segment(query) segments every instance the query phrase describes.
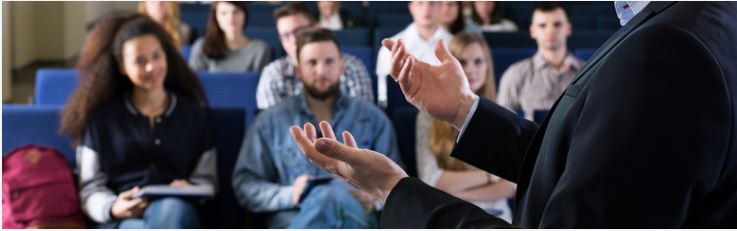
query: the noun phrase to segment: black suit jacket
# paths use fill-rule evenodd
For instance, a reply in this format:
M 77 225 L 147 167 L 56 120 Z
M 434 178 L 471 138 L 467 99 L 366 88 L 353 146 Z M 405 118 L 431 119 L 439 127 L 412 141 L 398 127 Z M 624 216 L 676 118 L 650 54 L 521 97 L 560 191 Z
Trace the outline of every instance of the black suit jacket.
M 453 156 L 518 184 L 517 205 L 513 224 L 526 228 L 585 228 L 608 227 L 618 228 L 737 227 L 737 18 L 737 2 L 651 2 L 646 8 L 621 29 L 600 48 L 557 102 L 539 129 L 493 103 L 483 99 L 453 152 Z M 509 227 L 507 223 L 485 213 L 475 206 L 432 188 L 413 178 L 405 178 L 390 192 L 382 218 L 382 226 L 388 228 Z

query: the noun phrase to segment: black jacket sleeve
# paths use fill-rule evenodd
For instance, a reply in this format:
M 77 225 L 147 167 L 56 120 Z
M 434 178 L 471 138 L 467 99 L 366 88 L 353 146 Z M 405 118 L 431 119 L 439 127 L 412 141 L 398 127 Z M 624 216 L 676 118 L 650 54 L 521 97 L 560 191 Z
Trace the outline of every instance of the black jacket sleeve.
M 537 129 L 537 125 L 486 99 L 481 97 L 478 107 L 467 127 L 452 152 L 452 156 L 483 170 L 513 182 L 517 182 L 519 172 L 523 157 Z

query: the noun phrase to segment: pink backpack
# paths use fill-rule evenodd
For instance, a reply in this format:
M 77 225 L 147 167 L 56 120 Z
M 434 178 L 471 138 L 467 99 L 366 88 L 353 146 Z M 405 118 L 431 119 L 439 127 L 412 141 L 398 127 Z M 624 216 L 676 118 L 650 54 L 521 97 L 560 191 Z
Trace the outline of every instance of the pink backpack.
M 59 152 L 53 149 L 32 145 L 28 145 L 13 150 L 3 157 L 2 166 L 2 228 L 85 228 L 85 218 L 80 209 L 80 204 L 73 174 L 69 164 Z

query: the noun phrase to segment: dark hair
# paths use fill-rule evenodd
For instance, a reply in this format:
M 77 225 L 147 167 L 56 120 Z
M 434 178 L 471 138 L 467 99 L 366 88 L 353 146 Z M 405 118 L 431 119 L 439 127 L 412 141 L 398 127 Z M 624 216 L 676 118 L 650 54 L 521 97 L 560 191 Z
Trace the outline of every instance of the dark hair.
M 314 24 L 318 20 L 314 14 L 304 3 L 300 2 L 290 2 L 276 9 L 273 14 L 275 22 L 276 20 L 277 22 L 280 18 L 290 16 L 297 14 L 301 14 L 308 19 L 310 24 Z
M 567 16 L 569 14 L 568 13 L 566 9 L 561 3 L 552 1 L 541 1 L 537 3 L 533 9 L 533 12 L 538 11 L 545 12 L 549 12 L 554 11 L 558 9 L 562 9 Z
M 219 26 L 216 15 L 217 14 L 216 9 L 218 4 L 223 3 L 227 3 L 235 5 L 236 7 L 244 12 L 244 22 L 243 26 L 244 30 L 248 22 L 248 18 L 249 14 L 246 6 L 244 2 L 227 1 L 212 2 L 211 8 L 209 12 L 202 50 L 206 57 L 217 60 L 224 59 L 227 53 L 228 49 L 224 36 L 224 32 Z
M 493 24 L 498 23 L 502 21 L 503 17 L 501 9 L 501 5 L 499 1 L 494 1 L 494 9 L 490 13 L 491 23 Z M 480 25 L 484 24 L 481 18 L 476 11 L 474 5 L 474 9 L 472 11 L 472 20 L 476 23 Z
M 199 80 L 178 52 L 169 35 L 160 25 L 147 16 L 137 14 L 115 15 L 100 19 L 88 35 L 82 48 L 77 67 L 79 74 L 79 84 L 65 106 L 61 120 L 61 132 L 72 136 L 76 145 L 84 132 L 89 114 L 93 112 L 98 106 L 107 103 L 116 98 L 122 97 L 134 87 L 132 81 L 121 72 L 122 54 L 122 48 L 125 42 L 131 39 L 145 35 L 152 35 L 157 38 L 166 56 L 167 70 L 164 85 L 166 89 L 178 95 L 196 101 L 202 108 L 207 108 L 207 100 Z
M 458 5 L 457 10 L 457 16 L 455 20 L 450 24 L 449 31 L 452 34 L 456 34 L 461 31 L 465 29 L 465 21 L 463 15 L 462 9 L 463 9 L 461 2 L 457 1 L 452 2 Z
M 335 38 L 330 30 L 322 28 L 319 29 L 313 30 L 302 33 L 297 37 L 297 47 L 296 51 L 297 59 L 299 59 L 301 49 L 306 45 L 310 43 L 313 43 L 326 41 L 330 41 L 334 43 L 338 49 L 340 54 L 340 45 L 336 38 Z

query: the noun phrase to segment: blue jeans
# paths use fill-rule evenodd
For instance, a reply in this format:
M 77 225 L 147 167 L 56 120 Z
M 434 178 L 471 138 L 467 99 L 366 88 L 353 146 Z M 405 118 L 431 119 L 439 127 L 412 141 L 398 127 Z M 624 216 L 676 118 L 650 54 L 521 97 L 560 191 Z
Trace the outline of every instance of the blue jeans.
M 293 215 L 288 223 L 288 228 L 329 228 L 333 229 L 340 228 L 374 228 L 378 227 L 378 223 L 371 214 L 366 212 L 359 202 L 353 196 L 350 192 L 351 188 L 340 181 L 334 180 L 333 182 L 323 185 L 315 186 L 304 199 L 300 206 L 299 212 Z
M 121 221 L 118 228 L 125 229 L 144 229 L 161 228 L 174 229 L 199 228 L 198 214 L 196 208 L 188 202 L 179 198 L 169 197 L 153 200 L 145 210 L 142 218 L 137 218 L 125 219 Z

